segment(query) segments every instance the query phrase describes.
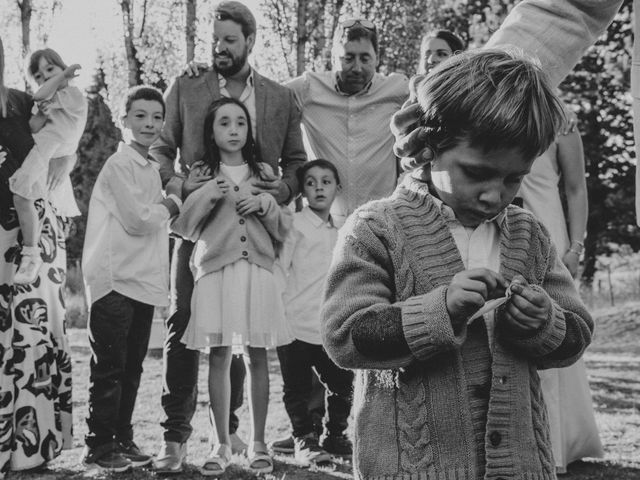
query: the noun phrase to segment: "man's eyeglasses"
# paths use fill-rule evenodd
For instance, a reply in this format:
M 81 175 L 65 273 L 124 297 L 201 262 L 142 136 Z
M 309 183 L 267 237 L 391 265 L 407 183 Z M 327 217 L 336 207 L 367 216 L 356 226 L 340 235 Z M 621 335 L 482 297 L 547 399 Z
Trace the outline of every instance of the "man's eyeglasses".
M 374 23 L 368 20 L 364 19 L 360 19 L 354 18 L 356 19 L 347 19 L 339 25 L 344 29 L 348 29 L 353 27 L 359 25 L 366 29 L 371 31 L 376 32 L 376 27 Z

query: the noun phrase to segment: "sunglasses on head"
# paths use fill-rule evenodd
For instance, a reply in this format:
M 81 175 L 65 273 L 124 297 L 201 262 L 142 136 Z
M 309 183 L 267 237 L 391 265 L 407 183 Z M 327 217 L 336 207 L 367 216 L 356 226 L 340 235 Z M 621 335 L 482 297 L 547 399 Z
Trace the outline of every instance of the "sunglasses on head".
M 348 19 L 340 24 L 343 29 L 347 29 L 359 25 L 368 30 L 376 32 L 376 27 L 374 23 L 368 20 L 364 19 L 360 19 L 354 18 L 356 19 Z

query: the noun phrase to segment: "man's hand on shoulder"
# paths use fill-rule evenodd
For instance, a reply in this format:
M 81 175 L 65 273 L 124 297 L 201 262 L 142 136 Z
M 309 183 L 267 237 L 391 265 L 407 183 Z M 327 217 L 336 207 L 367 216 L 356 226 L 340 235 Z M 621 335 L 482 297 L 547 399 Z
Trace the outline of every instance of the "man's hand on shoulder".
M 180 75 L 186 75 L 191 78 L 199 76 L 201 72 L 205 72 L 210 70 L 210 66 L 202 62 L 191 61 L 187 64 L 185 68 Z
M 291 191 L 288 185 L 273 173 L 263 169 L 260 179 L 252 179 L 252 194 L 266 193 L 271 194 L 279 204 L 283 203 L 289 200 L 291 196 Z

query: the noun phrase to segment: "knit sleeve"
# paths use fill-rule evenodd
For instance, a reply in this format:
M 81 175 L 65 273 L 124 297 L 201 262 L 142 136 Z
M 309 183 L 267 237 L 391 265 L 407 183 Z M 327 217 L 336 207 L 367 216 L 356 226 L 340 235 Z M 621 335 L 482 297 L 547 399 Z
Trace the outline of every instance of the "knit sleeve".
M 170 230 L 184 238 L 191 241 L 197 241 L 201 232 L 210 216 L 215 205 L 223 196 L 214 178 L 187 197 L 180 211 L 179 215 L 174 218 L 170 224 Z
M 592 319 L 581 300 L 572 278 L 568 271 L 558 257 L 554 245 L 550 244 L 544 278 L 541 285 L 532 286 L 547 293 L 552 301 L 552 308 L 544 325 L 532 335 L 524 337 L 507 333 L 504 329 L 500 331 L 500 335 L 504 342 L 510 345 L 513 350 L 534 360 L 539 368 L 555 368 L 567 366 L 577 361 L 591 341 L 591 336 L 594 326 Z
M 394 268 L 388 248 L 391 239 L 382 237 L 383 233 L 374 234 L 366 220 L 354 214 L 342 229 L 328 275 L 322 312 L 322 334 L 324 347 L 336 363 L 344 368 L 365 369 L 381 369 L 400 368 L 406 366 L 417 358 L 425 360 L 437 353 L 455 348 L 462 343 L 464 332 L 458 336 L 454 334 L 444 303 L 444 293 L 442 289 L 437 289 L 422 295 L 411 297 L 404 301 L 397 301 Z

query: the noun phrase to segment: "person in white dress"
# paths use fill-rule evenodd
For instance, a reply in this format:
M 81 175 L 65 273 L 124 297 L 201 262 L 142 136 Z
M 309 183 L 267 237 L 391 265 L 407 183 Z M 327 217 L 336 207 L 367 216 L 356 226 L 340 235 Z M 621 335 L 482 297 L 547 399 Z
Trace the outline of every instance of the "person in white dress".
M 57 215 L 67 217 L 80 215 L 74 196 L 69 176 L 73 163 L 69 159 L 75 160 L 76 151 L 86 123 L 87 115 L 87 103 L 81 91 L 69 83 L 80 67 L 77 63 L 68 67 L 57 52 L 49 48 L 33 52 L 30 58 L 28 72 L 39 87 L 33 97 L 36 104 L 30 123 L 35 144 L 20 167 L 9 180 L 9 186 L 14 195 L 14 202 L 23 235 L 23 242 L 20 265 L 14 279 L 15 284 L 29 284 L 35 281 L 43 261 L 37 242 L 40 236 L 40 224 L 33 201 L 40 199 L 49 199 L 56 210 Z M 50 163 L 55 160 L 67 163 L 50 169 Z
M 579 261 L 587 224 L 588 206 L 582 143 L 579 132 L 575 131 L 560 135 L 547 151 L 534 161 L 531 171 L 523 180 L 519 194 L 523 201 L 523 206 L 534 213 L 547 228 L 561 258 L 573 277 L 577 277 Z M 603 457 L 603 449 L 598 432 L 584 360 L 580 359 L 574 364 L 565 368 L 539 371 L 543 393 L 548 411 L 553 452 L 558 473 L 565 473 L 568 464 L 585 457 Z M 560 184 L 564 190 L 566 197 L 566 219 L 560 193 Z
M 209 393 L 217 440 L 201 469 L 204 475 L 222 475 L 231 459 L 231 443 L 229 433 L 230 385 L 229 372 L 233 345 L 245 346 L 250 385 L 249 405 L 252 418 L 252 443 L 248 448 L 249 468 L 256 473 L 267 473 L 273 470 L 273 461 L 268 452 L 264 436 L 269 393 L 268 363 L 265 349 L 289 343 L 292 339 L 286 325 L 282 300 L 273 275 L 277 246 L 284 241 L 292 223 L 292 212 L 285 206 L 278 205 L 274 197 L 266 193 L 252 194 L 253 181 L 276 178 L 271 166 L 257 161 L 248 111 L 242 103 L 232 98 L 223 97 L 213 103 L 204 123 L 206 166 L 201 166 L 203 175 L 211 174 L 213 178 L 186 199 L 180 215 L 172 224 L 172 230 L 195 244 L 190 263 L 195 283 L 191 303 L 191 318 L 181 341 L 190 349 L 209 348 Z

